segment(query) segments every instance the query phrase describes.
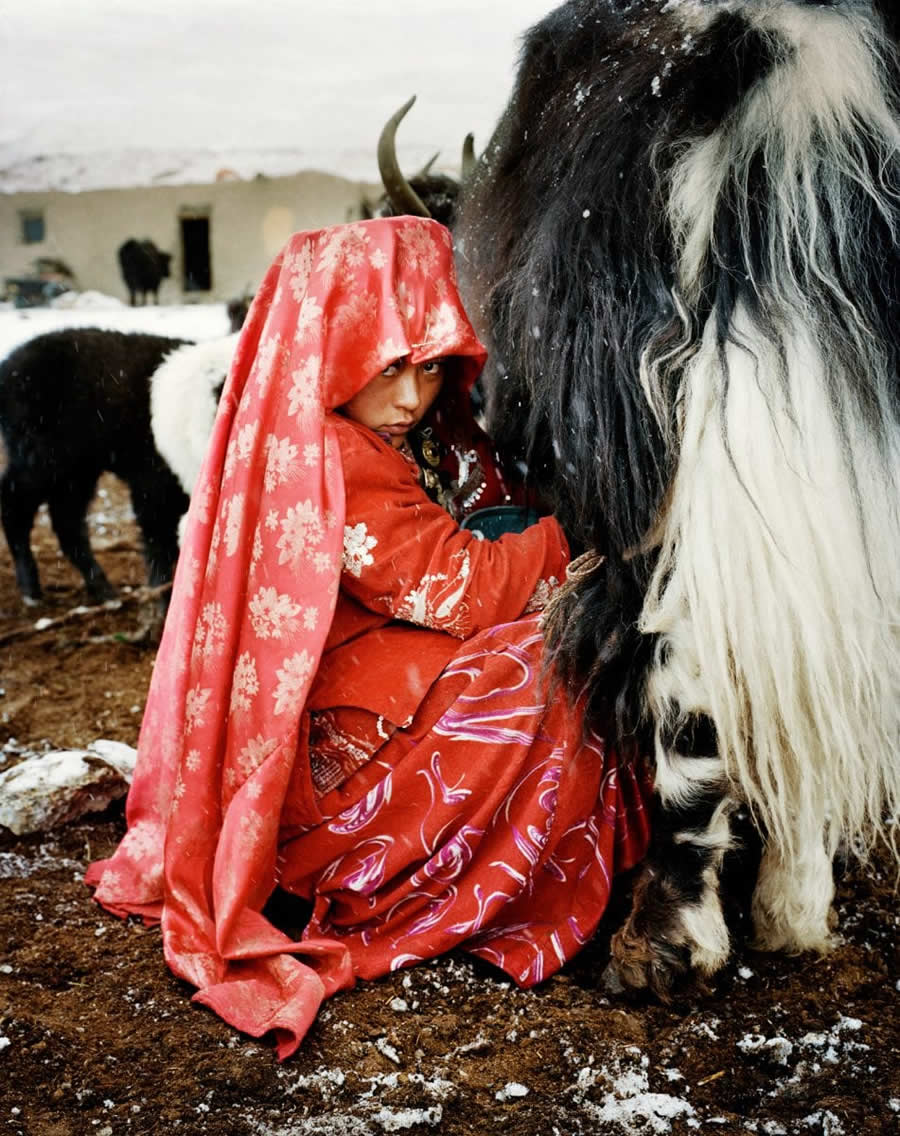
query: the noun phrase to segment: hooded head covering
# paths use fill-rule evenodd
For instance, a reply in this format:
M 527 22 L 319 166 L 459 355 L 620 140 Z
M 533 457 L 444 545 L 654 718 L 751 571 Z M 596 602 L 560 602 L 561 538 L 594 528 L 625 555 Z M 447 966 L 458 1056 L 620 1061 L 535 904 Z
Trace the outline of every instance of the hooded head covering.
M 323 996 L 352 981 L 346 949 L 326 939 L 293 944 L 259 913 L 277 880 L 277 845 L 282 805 L 288 788 L 297 792 L 295 767 L 300 720 L 334 612 L 343 550 L 344 490 L 339 450 L 327 412 L 341 406 L 393 361 L 456 356 L 460 389 L 470 389 L 486 358 L 458 297 L 449 231 L 434 221 L 399 216 L 294 235 L 268 271 L 250 310 L 233 362 L 191 507 L 166 626 L 154 670 L 139 742 L 137 767 L 127 806 L 129 831 L 112 859 L 92 867 L 87 882 L 98 884 L 94 898 L 112 910 L 162 919 L 166 960 L 176 973 L 200 988 L 196 997 L 249 1033 L 279 1030 L 282 1056 L 296 1046 Z M 322 978 L 286 951 L 329 957 Z

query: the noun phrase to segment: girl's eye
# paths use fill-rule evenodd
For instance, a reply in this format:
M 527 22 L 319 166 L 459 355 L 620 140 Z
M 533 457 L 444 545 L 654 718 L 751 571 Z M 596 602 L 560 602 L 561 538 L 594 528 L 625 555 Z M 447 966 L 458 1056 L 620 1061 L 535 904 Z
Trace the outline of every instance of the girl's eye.
M 381 374 L 386 377 L 392 377 L 399 373 L 402 361 L 397 359 L 382 370 Z
M 444 364 L 444 360 L 431 360 L 425 362 L 423 365 L 423 370 L 426 375 L 434 376 L 443 374 Z

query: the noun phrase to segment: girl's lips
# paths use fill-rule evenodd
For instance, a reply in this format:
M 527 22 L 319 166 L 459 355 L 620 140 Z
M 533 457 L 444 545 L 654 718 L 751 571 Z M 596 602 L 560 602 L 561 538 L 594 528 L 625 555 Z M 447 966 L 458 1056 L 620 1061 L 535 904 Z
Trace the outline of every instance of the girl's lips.
M 407 424 L 397 424 L 385 426 L 379 429 L 378 433 L 384 433 L 392 436 L 396 436 L 406 434 L 411 428 L 414 423 L 409 423 Z

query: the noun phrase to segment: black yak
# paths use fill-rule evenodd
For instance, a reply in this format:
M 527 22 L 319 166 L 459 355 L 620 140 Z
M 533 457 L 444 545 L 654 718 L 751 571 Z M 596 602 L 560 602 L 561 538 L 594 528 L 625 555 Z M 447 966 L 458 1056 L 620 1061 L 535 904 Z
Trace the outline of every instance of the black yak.
M 718 881 L 739 804 L 747 806 L 762 835 L 762 857 L 752 907 L 758 946 L 793 951 L 828 947 L 833 857 L 839 845 L 865 856 L 900 806 L 900 126 L 896 11 L 884 0 L 568 0 L 527 33 L 510 103 L 466 193 L 456 231 L 465 300 L 494 354 L 487 381 L 490 428 L 528 467 L 583 552 L 544 623 L 555 675 L 572 696 L 585 696 L 590 725 L 653 754 L 658 802 L 655 836 L 627 924 L 613 941 L 613 962 L 625 984 L 668 996 L 679 980 L 716 973 L 730 952 Z
M 118 257 L 124 282 L 129 292 L 131 306 L 136 306 L 138 296 L 142 305 L 147 302 L 147 297 L 152 294 L 154 301 L 158 304 L 158 294 L 161 280 L 170 276 L 171 254 L 163 252 L 150 240 L 138 241 L 132 238 L 123 243 L 118 250 Z
M 150 586 L 159 586 L 171 580 L 178 554 L 178 529 L 206 443 L 237 335 L 195 344 L 176 338 L 98 329 L 71 328 L 41 335 L 16 348 L 0 365 L 0 428 L 9 460 L 0 482 L 0 518 L 14 562 L 17 584 L 27 604 L 41 599 L 40 580 L 29 537 L 38 507 L 45 501 L 62 551 L 83 575 L 89 594 L 96 602 L 110 599 L 115 593 L 91 549 L 85 517 L 101 473 L 110 471 L 127 483 L 142 536 Z

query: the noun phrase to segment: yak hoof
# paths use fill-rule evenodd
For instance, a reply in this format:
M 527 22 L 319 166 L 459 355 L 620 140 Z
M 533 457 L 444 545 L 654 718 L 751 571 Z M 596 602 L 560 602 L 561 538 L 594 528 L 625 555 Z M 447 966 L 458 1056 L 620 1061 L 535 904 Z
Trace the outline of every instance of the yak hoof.
M 650 993 L 664 1003 L 669 1003 L 678 997 L 709 994 L 709 988 L 692 967 L 689 947 L 685 945 L 672 944 L 663 938 L 637 933 L 627 924 L 612 938 L 609 974 L 604 981 L 612 988 L 617 980 L 625 991 L 636 993 Z

